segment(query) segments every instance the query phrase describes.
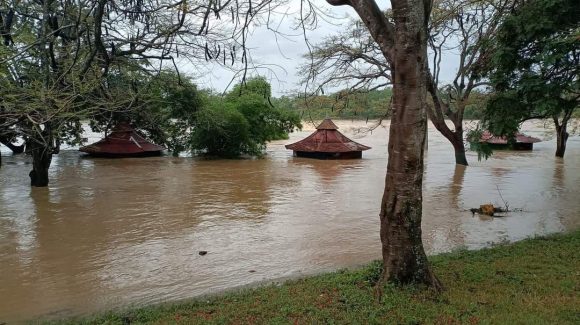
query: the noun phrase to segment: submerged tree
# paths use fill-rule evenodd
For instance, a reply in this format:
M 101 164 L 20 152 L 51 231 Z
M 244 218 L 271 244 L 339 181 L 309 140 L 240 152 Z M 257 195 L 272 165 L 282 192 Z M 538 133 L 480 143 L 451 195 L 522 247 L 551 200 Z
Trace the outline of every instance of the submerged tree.
M 243 154 L 255 156 L 262 156 L 268 141 L 287 138 L 289 132 L 301 127 L 300 118 L 295 112 L 273 106 L 270 101 L 271 91 L 270 84 L 263 78 L 252 78 L 243 83 L 235 85 L 231 91 L 225 95 L 223 99 L 212 98 L 206 106 L 201 109 L 197 116 L 196 122 L 192 132 L 192 149 L 211 155 L 226 157 L 236 157 Z
M 523 121 L 536 118 L 552 118 L 555 124 L 557 141 L 556 157 L 564 157 L 568 135 L 567 126 L 573 113 L 580 105 L 580 2 L 576 0 L 532 0 L 525 3 L 512 14 L 502 25 L 497 37 L 497 42 L 489 45 L 495 47 L 496 52 L 490 65 L 490 78 L 496 92 L 487 107 L 483 123 L 494 134 L 513 137 Z
M 429 118 L 440 133 L 453 145 L 456 165 L 468 165 L 465 152 L 463 123 L 465 113 L 474 92 L 477 88 L 489 84 L 486 80 L 482 80 L 484 66 L 488 63 L 493 52 L 486 44 L 492 42 L 502 21 L 514 4 L 514 0 L 490 0 L 476 1 L 454 0 L 437 1 L 433 11 L 429 42 L 432 56 L 430 75 L 427 81 L 427 88 L 433 103 L 428 110 Z M 440 77 L 442 56 L 454 53 L 458 54 L 457 71 L 451 83 L 441 85 Z M 447 118 L 453 123 L 452 129 L 446 123 Z
M 381 205 L 380 221 L 383 261 L 383 279 L 401 283 L 418 283 L 440 288 L 440 283 L 431 270 L 423 247 L 421 226 L 422 210 L 422 183 L 424 167 L 424 150 L 427 124 L 426 107 L 427 53 L 428 27 L 432 0 L 391 0 L 393 21 L 388 20 L 375 1 L 361 0 L 326 0 L 332 5 L 348 5 L 354 8 L 379 48 L 382 55 L 390 67 L 393 85 L 392 114 L 389 138 L 387 171 L 385 189 Z
M 1 80 L 3 91 L 0 95 L 0 134 L 5 136 L 14 130 L 27 144 L 27 151 L 33 157 L 33 169 L 30 174 L 32 186 L 46 186 L 48 182 L 48 171 L 53 155 L 58 152 L 62 142 L 78 143 L 81 139 L 82 127 L 81 120 L 109 112 L 124 111 L 134 106 L 138 97 L 129 92 L 122 96 L 115 96 L 115 89 L 110 87 L 117 77 L 129 70 L 155 75 L 167 65 L 177 69 L 180 62 L 202 62 L 213 60 L 225 65 L 234 64 L 240 61 L 247 67 L 248 57 L 245 41 L 256 14 L 272 1 L 216 1 L 196 2 L 184 0 L 135 0 L 121 1 L 101 0 L 89 1 L 49 0 L 43 1 L 23 0 L 0 2 L 0 34 L 4 41 L 0 48 Z
M 131 122 L 137 130 L 143 133 L 157 144 L 165 146 L 174 156 L 189 149 L 189 142 L 190 132 L 195 122 L 195 113 L 200 109 L 204 102 L 205 95 L 203 91 L 199 91 L 191 79 L 184 75 L 178 75 L 174 70 L 163 70 L 153 75 L 141 70 L 135 71 L 112 71 L 107 78 L 107 89 L 111 98 L 130 99 L 130 103 L 116 109 L 105 109 L 97 110 L 90 118 L 89 124 L 94 132 L 106 132 L 120 122 Z

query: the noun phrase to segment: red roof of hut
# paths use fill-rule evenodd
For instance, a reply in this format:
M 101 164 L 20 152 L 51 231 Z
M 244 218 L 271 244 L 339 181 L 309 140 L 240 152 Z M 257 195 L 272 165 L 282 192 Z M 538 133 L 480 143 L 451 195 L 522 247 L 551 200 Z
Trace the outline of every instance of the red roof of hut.
M 330 119 L 326 118 L 315 128 L 318 130 L 337 130 L 338 128 L 334 122 Z
M 138 134 L 128 123 L 120 123 L 112 129 L 111 133 L 103 139 L 97 142 L 80 148 L 80 151 L 96 156 L 141 156 L 156 155 L 160 154 L 164 147 L 151 143 Z
M 505 137 L 501 137 L 493 135 L 490 131 L 484 131 L 480 139 L 480 142 L 485 142 L 491 144 L 508 144 L 508 139 Z M 541 140 L 537 138 L 525 135 L 521 133 L 516 133 L 515 139 L 517 143 L 532 143 L 541 142 Z
M 371 148 L 356 142 L 350 139 L 337 130 L 338 128 L 330 119 L 326 119 L 316 128 L 317 130 L 312 134 L 303 140 L 284 146 L 288 149 L 301 152 L 341 153 L 363 151 Z

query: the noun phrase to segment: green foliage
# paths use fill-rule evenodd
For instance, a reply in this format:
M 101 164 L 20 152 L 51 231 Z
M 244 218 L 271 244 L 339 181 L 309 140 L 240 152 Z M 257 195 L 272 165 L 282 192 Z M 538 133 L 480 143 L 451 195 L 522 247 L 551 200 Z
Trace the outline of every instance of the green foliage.
M 264 77 L 256 77 L 247 80 L 243 83 L 236 84 L 231 91 L 227 93 L 225 97 L 226 101 L 230 102 L 234 102 L 243 97 L 247 95 L 255 95 L 264 99 L 267 99 L 271 97 L 271 86 Z
M 155 80 L 158 87 L 161 91 L 156 99 L 154 109 L 158 110 L 161 114 L 160 124 L 155 125 L 149 124 L 149 129 L 153 130 L 152 134 L 163 134 L 164 137 L 163 142 L 171 152 L 175 155 L 182 151 L 187 150 L 190 142 L 189 133 L 195 122 L 195 112 L 202 107 L 204 100 L 203 93 L 199 92 L 196 86 L 188 79 L 183 79 L 179 83 L 175 75 L 169 74 Z
M 381 90 L 374 90 L 366 92 L 360 91 L 352 93 L 347 90 L 340 91 L 333 94 L 312 96 L 305 98 L 299 95 L 290 97 L 285 96 L 277 99 L 272 99 L 272 103 L 276 106 L 283 107 L 296 112 L 304 118 L 313 119 L 335 118 L 336 119 L 377 119 L 389 116 L 389 105 L 392 94 L 392 89 L 388 88 Z
M 527 103 L 522 102 L 518 96 L 517 91 L 509 90 L 510 91 L 499 92 L 493 95 L 488 102 L 483 121 L 487 129 L 493 134 L 502 136 L 513 137 L 519 129 L 520 123 L 530 115 L 531 111 Z
M 219 105 L 219 102 L 201 109 L 197 114 L 197 120 L 191 136 L 191 148 L 199 152 L 214 156 L 219 156 L 229 158 L 238 156 L 242 154 L 257 155 L 261 153 L 261 148 L 257 142 L 253 140 L 250 134 L 250 125 L 243 114 L 230 105 Z
M 524 3 L 512 16 L 506 18 L 497 35 L 496 41 L 493 45 L 495 50 L 488 74 L 496 92 L 489 101 L 484 116 L 484 126 L 497 135 L 513 136 L 522 121 L 533 118 L 562 117 L 564 124 L 579 105 L 580 75 L 580 2 L 576 0 L 535 0 Z
M 378 119 L 390 116 L 389 105 L 392 95 L 392 88 L 386 88 L 381 90 L 373 90 L 366 92 L 360 92 L 350 93 L 345 90 L 333 94 L 312 96 L 305 99 L 299 95 L 291 96 L 283 96 L 279 98 L 272 98 L 271 100 L 274 106 L 283 108 L 294 111 L 304 118 L 317 120 L 325 118 L 342 119 Z M 473 90 L 467 102 L 463 118 L 475 120 L 482 118 L 489 95 L 489 94 Z
M 221 99 L 214 96 L 209 99 L 210 104 L 202 109 L 198 115 L 191 142 L 194 150 L 211 155 L 226 157 L 232 157 L 242 155 L 260 156 L 265 149 L 268 141 L 288 138 L 288 133 L 297 128 L 301 128 L 300 119 L 296 113 L 286 109 L 272 106 L 270 99 L 271 87 L 264 78 L 253 78 L 242 84 L 237 85 Z
M 481 120 L 484 115 L 487 102 L 490 96 L 489 94 L 475 90 L 471 92 L 471 93 L 468 99 L 463 115 L 464 119 L 471 120 Z
M 288 138 L 288 133 L 293 131 L 297 127 L 301 127 L 300 120 L 298 115 L 290 111 L 273 107 L 258 95 L 250 94 L 238 98 L 229 104 L 234 105 L 238 111 L 242 113 L 251 127 L 252 138 L 262 143 L 269 141 Z
M 488 159 L 493 153 L 491 148 L 488 143 L 484 142 L 480 142 L 483 131 L 480 127 L 476 129 L 470 130 L 467 134 L 467 141 L 470 145 L 470 149 L 477 152 L 479 162 L 483 159 Z
M 195 113 L 204 103 L 204 95 L 189 78 L 177 75 L 174 71 L 166 70 L 154 75 L 147 74 L 140 70 L 122 69 L 111 72 L 107 77 L 108 93 L 113 102 L 123 102 L 123 98 L 131 100 L 127 105 L 111 108 L 102 107 L 91 116 L 89 122 L 93 131 L 98 132 L 106 131 L 121 121 L 131 121 L 135 127 L 144 133 L 156 143 L 166 146 L 173 155 L 177 155 L 181 152 L 190 149 L 190 131 L 195 122 Z
M 82 126 L 80 121 L 89 118 L 105 99 L 104 84 L 99 78 L 100 67 L 91 50 L 86 45 L 90 36 L 79 31 L 92 23 L 92 12 L 82 13 L 85 4 L 73 4 L 54 1 L 44 6 L 38 2 L 26 0 L 0 4 L 0 16 L 6 17 L 6 13 L 13 12 L 12 24 L 4 36 L 10 38 L 11 42 L 0 45 L 0 87 L 3 91 L 0 95 L 0 134 L 7 133 L 30 142 L 35 142 L 43 147 L 43 152 L 54 153 L 58 152 L 61 143 L 78 144 L 81 140 Z M 42 21 L 47 17 L 51 17 L 52 24 Z M 67 26 L 56 31 L 56 25 Z
M 240 42 L 244 43 L 246 34 L 236 32 L 239 25 L 226 27 L 212 22 L 221 18 L 219 12 L 231 13 L 233 17 L 245 11 L 253 17 L 257 15 L 252 6 L 225 5 L 214 8 L 213 15 L 207 15 L 205 6 L 188 5 L 185 0 L 170 6 L 168 1 L 134 0 L 117 2 L 54 0 L 50 1 L 20 0 L 16 1 L 0 1 L 0 101 L 0 141 L 6 143 L 18 138 L 38 148 L 32 152 L 33 159 L 58 153 L 61 143 L 79 144 L 82 140 L 82 122 L 89 120 L 94 130 L 99 131 L 111 127 L 120 120 L 131 120 L 140 130 L 160 144 L 164 144 L 175 154 L 190 147 L 189 132 L 200 104 L 200 96 L 195 86 L 186 80 L 180 83 L 174 75 L 159 71 L 173 63 L 174 67 L 182 62 L 205 62 L 212 59 L 226 65 L 226 54 L 234 66 L 237 60 L 235 48 Z M 243 57 L 247 54 L 244 46 Z M 48 169 L 49 163 L 42 167 Z

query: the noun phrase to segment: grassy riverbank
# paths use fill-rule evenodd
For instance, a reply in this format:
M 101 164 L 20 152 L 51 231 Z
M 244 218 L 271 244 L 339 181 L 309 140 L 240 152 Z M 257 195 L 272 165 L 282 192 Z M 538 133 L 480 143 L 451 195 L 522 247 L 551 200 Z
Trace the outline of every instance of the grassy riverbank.
M 440 295 L 412 287 L 398 288 L 390 286 L 385 289 L 380 303 L 375 299 L 373 285 L 380 273 L 380 264 L 375 262 L 361 269 L 350 271 L 342 271 L 288 282 L 280 286 L 269 286 L 215 297 L 176 304 L 147 307 L 129 311 L 112 313 L 70 322 L 119 324 L 126 323 L 150 323 L 285 324 L 327 324 L 331 323 L 346 324 L 361 323 L 384 324 L 454 324 L 458 323 L 473 324 L 580 324 L 580 231 L 569 234 L 553 236 L 522 241 L 514 244 L 476 251 L 462 251 L 431 257 L 436 273 L 448 289 Z

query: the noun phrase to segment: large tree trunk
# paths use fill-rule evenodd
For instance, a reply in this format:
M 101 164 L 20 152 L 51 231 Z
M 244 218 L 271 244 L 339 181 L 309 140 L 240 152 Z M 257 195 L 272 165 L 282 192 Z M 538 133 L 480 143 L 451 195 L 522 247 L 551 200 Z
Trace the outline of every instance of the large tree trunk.
M 333 5 L 351 5 L 361 18 L 392 68 L 393 84 L 393 96 L 389 143 L 388 148 L 389 153 L 385 189 L 381 205 L 380 220 L 380 232 L 382 244 L 383 264 L 383 280 L 405 283 L 422 283 L 440 289 L 440 284 L 430 269 L 423 246 L 421 233 L 423 160 L 427 121 L 425 107 L 426 103 L 427 57 L 427 25 L 432 4 L 432 0 L 391 0 L 394 23 L 388 21 L 375 2 L 368 0 L 326 0 Z
M 31 155 L 33 160 L 33 169 L 29 174 L 31 181 L 31 186 L 38 187 L 44 187 L 48 186 L 49 180 L 48 171 L 51 163 L 52 157 L 52 153 L 50 149 L 35 141 L 31 140 L 28 145 L 30 150 L 28 151 Z
M 563 158 L 565 153 L 567 140 L 569 136 L 568 132 L 567 131 L 567 122 L 568 121 L 564 122 L 560 125 L 556 125 L 557 139 L 557 148 L 555 156 L 558 157 Z
M 427 57 L 427 18 L 428 14 L 423 1 L 407 0 L 409 1 L 392 1 L 395 24 L 395 54 L 393 60 L 393 105 L 388 148 L 389 154 L 385 188 L 380 211 L 382 249 L 384 269 L 383 276 L 384 280 L 402 283 L 418 283 L 430 285 L 439 288 L 440 284 L 431 271 L 423 248 L 421 227 L 422 209 L 422 183 L 424 164 L 424 149 L 427 123 L 426 110 L 426 100 L 425 61 Z

